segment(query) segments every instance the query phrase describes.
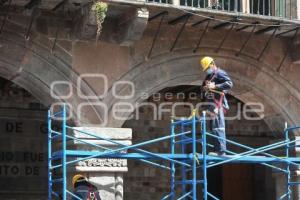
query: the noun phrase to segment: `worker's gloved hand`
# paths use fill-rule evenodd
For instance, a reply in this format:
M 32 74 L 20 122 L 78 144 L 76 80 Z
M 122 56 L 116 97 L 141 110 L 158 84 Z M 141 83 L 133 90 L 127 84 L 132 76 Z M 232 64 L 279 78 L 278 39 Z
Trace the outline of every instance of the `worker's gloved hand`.
M 214 82 L 206 81 L 205 85 L 203 86 L 204 90 L 209 91 L 207 90 L 213 89 L 217 88 L 216 87 Z
M 219 110 L 218 108 L 214 108 L 214 113 L 217 114 L 218 114 Z
M 207 85 L 206 85 L 208 89 L 215 89 L 216 88 L 215 83 L 216 82 L 208 82 Z

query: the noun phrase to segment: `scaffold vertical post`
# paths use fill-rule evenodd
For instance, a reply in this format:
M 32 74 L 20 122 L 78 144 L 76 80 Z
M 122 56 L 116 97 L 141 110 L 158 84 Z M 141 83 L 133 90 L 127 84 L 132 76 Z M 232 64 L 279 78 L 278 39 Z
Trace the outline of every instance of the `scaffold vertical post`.
M 49 109 L 48 111 L 48 200 L 51 200 L 52 196 L 52 173 L 51 169 L 52 165 L 52 160 L 51 162 L 52 156 L 51 154 L 52 150 L 52 140 L 51 136 L 52 138 L 51 127 L 51 113 Z
M 170 180 L 171 186 L 171 199 L 174 200 L 175 200 L 175 163 L 171 161 L 170 163 L 171 167 L 170 165 L 171 171 L 171 182 Z M 171 149 L 171 154 L 174 155 L 175 153 L 175 126 L 173 118 L 171 121 L 171 139 L 170 143 Z
M 63 183 L 63 190 L 62 192 L 63 196 L 63 200 L 67 200 L 67 176 L 66 161 L 67 163 L 66 156 L 66 136 L 67 132 L 66 119 L 66 106 L 64 103 L 63 107 L 62 120 L 62 165 Z
M 287 172 L 286 177 L 287 181 L 286 179 L 287 184 L 286 191 L 287 199 L 290 200 L 291 198 L 291 191 L 290 186 L 291 178 L 290 165 L 287 161 L 286 165 L 287 163 L 287 170 L 286 168 Z M 289 133 L 287 129 L 287 123 L 285 123 L 285 135 L 286 147 L 285 151 L 286 155 L 286 159 L 290 158 L 289 157 L 289 147 L 290 149 L 289 141 L 290 141 L 289 137 Z
M 197 145 L 196 128 L 196 116 L 194 112 L 192 119 L 192 136 L 193 158 L 192 170 L 193 176 L 193 182 L 192 186 L 193 194 L 193 200 L 196 200 L 197 198 L 197 159 Z
M 185 185 L 186 179 L 186 166 L 182 165 L 181 168 L 182 183 L 184 183 L 180 186 L 182 186 L 182 195 L 186 194 L 186 183 Z M 181 139 L 181 153 L 184 154 L 186 153 L 186 145 L 184 141 L 185 140 L 185 136 L 183 134 L 180 139 Z M 182 122 L 181 124 L 181 132 L 182 134 L 185 130 L 184 124 Z
M 202 145 L 203 163 L 203 200 L 207 200 L 208 195 L 207 192 L 207 156 L 206 158 L 207 154 L 206 149 L 207 148 L 206 135 L 206 114 L 205 110 L 202 114 L 202 121 L 201 119 L 202 127 Z

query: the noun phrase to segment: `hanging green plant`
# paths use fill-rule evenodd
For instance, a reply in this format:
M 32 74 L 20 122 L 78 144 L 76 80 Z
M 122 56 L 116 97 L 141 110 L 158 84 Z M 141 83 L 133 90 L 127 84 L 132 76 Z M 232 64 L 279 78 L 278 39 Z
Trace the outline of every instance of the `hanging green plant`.
M 101 33 L 102 29 L 102 25 L 105 19 L 107 13 L 108 7 L 107 3 L 106 3 L 99 1 L 93 4 L 91 9 L 95 12 L 96 16 L 97 25 L 97 29 L 96 42 L 97 42 Z

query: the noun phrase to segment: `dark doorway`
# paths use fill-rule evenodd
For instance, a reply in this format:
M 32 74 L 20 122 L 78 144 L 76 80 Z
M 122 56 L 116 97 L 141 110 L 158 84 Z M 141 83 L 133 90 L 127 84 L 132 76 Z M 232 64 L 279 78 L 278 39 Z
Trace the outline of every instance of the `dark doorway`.
M 223 200 L 252 200 L 254 199 L 253 194 L 254 169 L 252 164 L 228 164 L 223 166 Z
M 223 194 L 222 196 L 223 190 L 222 192 L 223 188 L 222 186 L 223 178 L 223 171 L 222 166 L 217 166 L 208 169 L 208 191 L 213 195 L 220 199 L 223 199 Z
M 249 164 L 226 164 L 226 165 L 210 168 L 208 171 L 208 191 L 215 196 L 220 199 L 225 200 L 253 200 L 254 198 L 253 194 L 254 178 L 253 180 L 254 174 L 254 169 L 253 165 Z

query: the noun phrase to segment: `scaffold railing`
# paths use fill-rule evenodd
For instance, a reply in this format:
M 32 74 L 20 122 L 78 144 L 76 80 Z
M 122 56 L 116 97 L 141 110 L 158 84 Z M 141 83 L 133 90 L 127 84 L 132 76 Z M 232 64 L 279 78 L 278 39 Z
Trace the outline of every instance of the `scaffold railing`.
M 108 158 L 131 159 L 138 160 L 147 164 L 167 170 L 170 174 L 170 192 L 160 199 L 165 200 L 201 199 L 206 200 L 211 199 L 218 200 L 220 199 L 208 191 L 208 178 L 207 173 L 208 169 L 214 167 L 229 163 L 254 163 L 263 165 L 284 174 L 286 178 L 286 191 L 278 200 L 288 199 L 292 200 L 292 186 L 300 185 L 300 182 L 292 181 L 291 174 L 291 169 L 294 167 L 298 168 L 300 164 L 300 158 L 290 156 L 290 148 L 297 146 L 296 142 L 300 141 L 299 139 L 291 139 L 290 132 L 300 128 L 300 126 L 294 127 L 286 127 L 284 131 L 284 139 L 275 143 L 256 148 L 251 147 L 228 139 L 223 140 L 230 144 L 246 150 L 245 151 L 236 153 L 228 150 L 226 156 L 213 156 L 208 154 L 208 149 L 214 146 L 206 141 L 208 137 L 218 139 L 223 139 L 208 131 L 207 132 L 206 112 L 202 112 L 202 117 L 196 117 L 195 111 L 189 119 L 172 120 L 170 127 L 170 134 L 157 138 L 130 145 L 126 145 L 108 138 L 103 137 L 87 131 L 67 125 L 67 110 L 66 105 L 63 105 L 60 111 L 55 113 L 48 111 L 48 200 L 55 199 L 59 199 L 66 200 L 71 198 L 81 200 L 81 199 L 68 189 L 67 177 L 69 172 L 68 167 L 78 162 L 94 158 Z M 170 142 L 170 151 L 163 153 L 154 153 L 140 148 L 149 145 L 167 140 Z M 119 145 L 114 150 L 79 138 L 71 134 L 74 130 L 75 131 L 98 140 L 102 140 L 112 144 Z M 86 150 L 76 150 L 72 149 L 67 145 L 69 140 L 80 142 L 86 145 L 90 145 L 97 150 L 90 151 Z M 273 155 L 270 151 L 279 149 L 284 150 L 286 155 L 282 156 Z M 52 122 L 59 117 L 60 130 L 54 130 Z M 164 164 L 158 161 L 165 161 L 169 164 Z M 54 170 L 59 170 L 61 173 L 54 173 Z

